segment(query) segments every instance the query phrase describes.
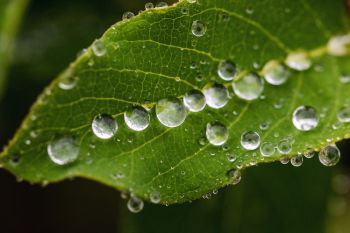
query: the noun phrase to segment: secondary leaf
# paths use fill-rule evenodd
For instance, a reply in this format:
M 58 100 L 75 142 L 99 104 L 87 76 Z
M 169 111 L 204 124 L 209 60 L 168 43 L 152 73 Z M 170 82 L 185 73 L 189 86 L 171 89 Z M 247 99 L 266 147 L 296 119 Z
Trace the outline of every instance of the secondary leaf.
M 292 150 L 288 153 L 288 157 L 313 149 L 318 150 L 324 146 L 349 136 L 349 124 L 339 124 L 337 114 L 341 108 L 349 103 L 350 94 L 346 76 L 350 71 L 350 59 L 346 57 L 335 57 L 327 55 L 325 48 L 331 36 L 346 32 L 348 28 L 345 10 L 342 1 L 325 0 L 321 2 L 314 0 L 286 1 L 272 0 L 255 2 L 241 1 L 203 0 L 193 4 L 183 1 L 171 7 L 149 10 L 133 18 L 114 25 L 49 86 L 40 97 L 9 146 L 2 155 L 2 162 L 6 168 L 18 176 L 32 182 L 52 182 L 75 176 L 90 178 L 147 199 L 156 193 L 162 203 L 174 203 L 195 199 L 212 190 L 233 182 L 226 174 L 233 168 L 243 168 L 260 163 L 279 160 L 282 156 L 277 153 L 268 157 L 262 156 L 258 150 L 248 151 L 241 146 L 240 139 L 243 132 L 254 131 L 259 134 L 262 142 L 269 142 L 275 145 L 286 140 L 293 143 Z M 222 80 L 218 75 L 218 65 L 227 60 L 236 63 L 240 77 L 249 72 L 261 72 L 263 65 L 272 60 L 284 60 L 291 54 L 301 50 L 311 58 L 312 67 L 304 72 L 291 71 L 290 79 L 281 86 L 264 85 L 264 93 L 258 100 L 244 101 L 233 95 L 224 108 L 216 109 L 207 106 L 203 111 L 189 114 L 183 124 L 174 128 L 168 128 L 158 122 L 154 105 L 163 98 L 181 97 L 194 88 L 201 90 L 210 82 L 223 83 L 230 88 L 230 82 Z M 297 130 L 292 124 L 292 112 L 301 105 L 312 106 L 316 111 L 320 121 L 315 129 L 307 132 Z M 150 107 L 150 126 L 143 131 L 131 131 L 124 122 L 123 114 L 134 106 Z M 202 140 L 208 123 L 219 122 L 228 129 L 228 139 L 224 147 L 214 146 Z M 176 115 L 166 125 L 175 125 L 181 123 L 180 115 Z M 51 160 L 48 153 L 53 157 L 58 154 L 59 159 Z M 110 140 L 100 140 L 95 134 L 99 135 Z M 117 120 L 117 128 L 110 116 Z M 174 99 L 174 107 L 179 103 Z

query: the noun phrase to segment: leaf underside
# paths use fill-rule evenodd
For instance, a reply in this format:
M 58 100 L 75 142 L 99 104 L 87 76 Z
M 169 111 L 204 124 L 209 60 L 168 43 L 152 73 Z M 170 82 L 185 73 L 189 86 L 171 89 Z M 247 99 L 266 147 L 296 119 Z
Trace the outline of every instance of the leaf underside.
M 346 57 L 333 57 L 323 53 L 313 57 L 313 68 L 302 72 L 293 72 L 291 78 L 282 86 L 265 85 L 263 94 L 266 98 L 248 102 L 233 96 L 225 107 L 219 110 L 206 107 L 202 112 L 189 114 L 183 124 L 176 128 L 167 128 L 157 121 L 154 108 L 150 110 L 151 118 L 150 126 L 146 130 L 139 132 L 132 131 L 124 124 L 123 113 L 133 106 L 156 102 L 165 97 L 180 97 L 192 89 L 202 89 L 210 81 L 226 83 L 217 76 L 218 63 L 223 60 L 232 60 L 241 71 L 259 71 L 264 64 L 272 59 L 283 61 L 290 52 L 302 49 L 309 52 L 325 47 L 331 35 L 347 32 L 348 27 L 344 3 L 339 0 L 304 0 L 290 1 L 286 0 L 242 1 L 203 0 L 193 4 L 183 1 L 173 6 L 148 10 L 131 19 L 120 22 L 110 28 L 100 40 L 106 48 L 106 55 L 97 57 L 90 48 L 83 54 L 44 91 L 10 144 L 1 155 L 4 167 L 19 177 L 32 182 L 53 182 L 76 176 L 89 178 L 147 199 L 151 193 L 156 192 L 160 195 L 162 203 L 171 204 L 195 199 L 210 191 L 227 185 L 229 181 L 226 172 L 238 166 L 247 167 L 251 164 L 275 161 L 281 159 L 279 153 L 266 159 L 257 151 L 246 151 L 240 145 L 240 138 L 243 131 L 253 130 L 259 132 L 262 142 L 276 143 L 287 137 L 295 139 L 290 157 L 311 148 L 315 150 L 349 136 L 350 124 L 341 124 L 334 129 L 333 125 L 337 123 L 337 113 L 341 107 L 350 103 L 350 84 L 344 84 L 339 81 L 340 74 L 350 73 L 350 59 Z M 71 164 L 63 166 L 55 165 L 47 156 L 47 145 L 59 135 L 72 135 L 80 140 L 80 151 L 78 160 Z M 210 144 L 202 145 L 197 142 L 204 137 L 206 124 L 215 121 L 220 121 L 228 127 L 230 136 L 225 146 L 239 157 L 232 164 L 227 158 L 227 150 Z M 295 129 L 291 121 L 293 109 L 301 105 L 309 105 L 324 115 L 316 129 L 309 132 L 302 132 Z M 119 126 L 117 134 L 111 140 L 100 140 L 92 133 L 91 126 L 92 119 L 101 112 L 115 116 Z M 73 72 L 79 80 L 72 90 L 61 90 L 57 84 Z M 196 37 L 190 32 L 193 20 L 199 20 L 206 25 L 207 31 L 203 37 Z M 272 122 L 267 130 L 260 130 L 259 124 Z M 276 109 L 274 105 L 284 100 L 281 109 Z M 199 65 L 197 69 L 189 68 L 193 61 Z M 31 138 L 31 132 L 35 132 L 37 137 Z M 114 177 L 115 173 L 122 174 L 119 178 Z M 188 14 L 183 14 L 184 8 L 188 9 Z M 198 82 L 198 75 L 204 79 Z

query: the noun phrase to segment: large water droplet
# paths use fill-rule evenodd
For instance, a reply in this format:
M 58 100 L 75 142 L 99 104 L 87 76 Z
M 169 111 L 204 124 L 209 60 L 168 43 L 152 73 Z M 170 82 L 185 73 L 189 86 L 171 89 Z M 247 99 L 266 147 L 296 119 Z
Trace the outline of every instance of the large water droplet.
M 296 156 L 292 158 L 291 157 L 291 161 L 290 159 L 291 163 L 294 167 L 298 167 L 302 165 L 303 163 L 303 157 L 302 155 L 298 155 Z
M 92 130 L 93 132 L 98 138 L 103 139 L 108 139 L 112 138 L 117 131 L 118 130 L 118 126 L 117 122 L 113 119 L 113 117 L 107 114 L 98 114 L 94 119 L 92 123 Z
M 48 154 L 51 160 L 55 163 L 59 165 L 63 165 L 74 162 L 78 157 L 79 153 L 79 142 L 72 136 L 65 136 L 54 140 L 49 144 L 47 148 Z
M 125 122 L 130 129 L 137 131 L 141 131 L 145 129 L 149 126 L 150 121 L 150 117 L 148 112 L 142 107 L 138 106 L 139 107 L 135 107 L 128 111 L 124 113 L 124 118 Z
M 103 56 L 106 52 L 106 50 L 105 46 L 102 41 L 98 40 L 96 40 L 92 45 L 92 49 L 95 55 L 99 57 Z
M 180 125 L 185 121 L 187 114 L 185 107 L 183 103 L 183 102 L 176 98 L 165 98 L 167 99 L 163 99 L 159 100 L 156 106 L 156 113 L 157 117 L 161 124 L 162 124 L 168 127 L 176 127 Z
M 308 69 L 311 67 L 312 63 L 308 56 L 305 52 L 297 52 L 289 54 L 285 61 L 286 65 L 292 69 L 299 71 L 303 71 Z
M 268 157 L 274 154 L 275 152 L 275 147 L 273 143 L 269 142 L 263 142 L 265 143 L 261 144 L 260 149 L 261 154 L 265 157 Z
M 280 154 L 284 154 L 282 155 L 289 154 L 292 150 L 292 144 L 288 139 L 284 139 L 282 140 L 278 143 L 277 148 Z
M 235 64 L 229 61 L 225 60 L 225 61 L 220 62 L 218 66 L 218 74 L 220 78 L 226 81 L 229 81 L 234 79 L 237 73 L 237 70 Z
M 208 106 L 212 108 L 217 109 L 224 107 L 227 103 L 229 99 L 229 93 L 226 87 L 220 84 L 214 83 L 206 85 L 206 86 L 203 91 Z
M 349 123 L 350 121 L 350 107 L 344 107 L 340 109 L 337 115 L 338 120 L 343 123 Z
M 318 126 L 319 120 L 317 113 L 317 112 L 313 107 L 307 106 L 300 106 L 294 110 L 292 120 L 295 127 L 297 129 L 301 131 L 309 131 Z
M 232 83 L 232 86 L 235 93 L 239 98 L 246 100 L 252 100 L 256 99 L 260 96 L 264 89 L 264 81 L 258 75 L 254 73 L 251 73 L 244 76 L 240 79 L 235 82 Z
M 265 79 L 269 84 L 274 85 L 281 85 L 285 83 L 289 77 L 290 75 L 290 73 L 287 67 L 283 64 L 277 61 L 270 61 L 264 66 L 263 71 L 263 72 Z
M 334 36 L 330 39 L 327 45 L 327 47 L 328 53 L 334 56 L 344 56 L 349 54 L 350 52 L 350 34 L 345 34 L 347 35 L 342 35 Z
M 201 91 L 197 90 L 191 90 L 191 91 L 187 93 L 184 97 L 184 105 L 192 112 L 198 112 L 204 109 L 206 105 L 206 100 L 204 95 Z
M 206 137 L 209 142 L 213 145 L 217 146 L 222 145 L 227 141 L 229 135 L 228 130 L 226 126 L 218 122 L 213 122 L 215 123 L 208 123 L 206 127 Z
M 247 150 L 254 150 L 258 148 L 260 144 L 260 136 L 257 132 L 251 131 L 246 131 L 248 132 L 244 132 L 241 136 L 241 145 Z
M 143 209 L 144 205 L 143 199 L 142 201 L 141 199 L 137 197 L 132 195 L 127 203 L 127 206 L 130 212 L 134 213 L 138 213 Z
M 319 153 L 319 159 L 322 164 L 326 166 L 333 166 L 337 164 L 339 162 L 341 154 L 339 149 L 338 149 L 336 145 L 329 145 L 322 149 Z
M 201 21 L 197 20 L 193 21 L 191 29 L 192 29 L 192 34 L 195 36 L 200 37 L 204 36 L 207 30 L 207 28 Z

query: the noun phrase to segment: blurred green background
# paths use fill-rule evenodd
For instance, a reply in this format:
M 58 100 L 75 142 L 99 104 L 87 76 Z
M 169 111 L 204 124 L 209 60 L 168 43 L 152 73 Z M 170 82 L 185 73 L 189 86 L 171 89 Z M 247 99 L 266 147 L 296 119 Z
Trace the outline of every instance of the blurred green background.
M 121 199 L 119 193 L 113 189 L 87 180 L 77 179 L 43 187 L 21 182 L 4 170 L 0 170 L 0 232 L 9 233 L 38 233 L 103 232 L 154 233 L 191 232 L 212 233 L 216 232 L 251 233 L 281 233 L 304 232 L 350 233 L 350 142 L 344 142 L 339 145 L 342 152 L 341 164 L 335 168 L 326 168 L 321 166 L 316 159 L 306 160 L 302 167 L 294 169 L 291 165 L 271 164 L 249 169 L 243 173 L 243 180 L 238 186 L 225 188 L 217 194 L 205 195 L 206 199 L 168 207 L 146 204 L 145 209 L 138 215 L 129 213 L 126 208 L 126 201 Z M 72 61 L 82 49 L 90 45 L 94 39 L 100 37 L 107 28 L 120 19 L 125 11 L 137 12 L 144 8 L 145 1 L 137 0 L 31 0 L 27 9 L 18 35 L 12 63 L 8 75 L 7 87 L 0 104 L 0 126 L 1 132 L 0 143 L 4 146 L 12 136 L 38 95 L 49 82 Z

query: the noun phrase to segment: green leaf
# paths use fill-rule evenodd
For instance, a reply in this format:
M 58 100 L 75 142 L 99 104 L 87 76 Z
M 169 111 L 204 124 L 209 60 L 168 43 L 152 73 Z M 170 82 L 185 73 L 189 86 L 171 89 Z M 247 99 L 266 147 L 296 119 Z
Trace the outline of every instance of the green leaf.
M 11 55 L 14 45 L 14 38 L 17 32 L 18 27 L 21 20 L 21 17 L 25 9 L 28 2 L 27 0 L 1 0 L 0 3 L 0 95 L 1 97 L 5 85 L 5 81 L 6 71 L 11 59 Z
M 325 0 L 321 2 L 314 0 L 286 1 L 274 0 L 254 2 L 244 1 L 203 0 L 193 4 L 183 1 L 173 6 L 149 10 L 131 19 L 120 22 L 110 28 L 103 37 L 83 54 L 44 91 L 10 144 L 1 156 L 3 165 L 17 176 L 32 182 L 53 182 L 76 176 L 89 178 L 147 199 L 153 193 L 160 195 L 162 203 L 175 203 L 195 199 L 206 193 L 232 183 L 226 172 L 236 168 L 243 168 L 257 164 L 275 161 L 282 157 L 278 153 L 270 157 L 262 157 L 258 150 L 248 151 L 239 146 L 242 132 L 253 130 L 259 133 L 262 141 L 275 144 L 287 138 L 292 139 L 293 147 L 289 157 L 312 149 L 317 150 L 329 144 L 349 136 L 349 124 L 338 124 L 336 112 L 350 101 L 349 85 L 339 82 L 340 75 L 350 73 L 350 57 L 334 57 L 326 54 L 326 45 L 333 35 L 346 33 L 348 29 L 346 14 L 342 1 Z M 312 59 L 313 67 L 303 72 L 291 71 L 291 76 L 285 85 L 273 86 L 265 83 L 263 97 L 253 101 L 245 101 L 233 96 L 225 107 L 220 109 L 206 108 L 198 113 L 190 113 L 182 126 L 169 129 L 157 121 L 154 104 L 162 98 L 171 97 L 180 97 L 192 89 L 203 89 L 206 84 L 213 81 L 230 86 L 230 82 L 225 82 L 219 78 L 217 72 L 218 64 L 224 60 L 233 60 L 241 74 L 254 71 L 261 73 L 262 66 L 272 60 L 284 60 L 289 54 L 301 49 Z M 138 132 L 130 130 L 124 123 L 123 113 L 136 105 L 152 107 L 150 125 L 146 130 Z M 312 106 L 319 114 L 320 122 L 314 130 L 307 132 L 296 130 L 292 123 L 292 112 L 300 105 Z M 91 130 L 91 123 L 98 114 L 108 114 L 114 116 L 119 125 L 116 135 L 109 140 L 99 140 Z M 230 135 L 225 147 L 199 143 L 204 136 L 207 123 L 217 121 L 227 126 Z M 79 148 L 78 159 L 70 164 L 60 166 L 51 161 L 47 151 L 48 145 L 62 138 L 72 146 L 62 153 L 68 160 L 74 157 Z M 205 34 L 199 38 L 191 33 L 192 25 L 198 19 L 207 29 Z M 75 84 L 70 90 L 62 90 L 58 85 L 68 81 Z M 235 162 L 228 161 L 228 152 L 238 155 Z M 260 130 L 260 124 L 270 122 L 268 130 Z M 198 65 L 194 70 L 191 65 L 194 61 Z

